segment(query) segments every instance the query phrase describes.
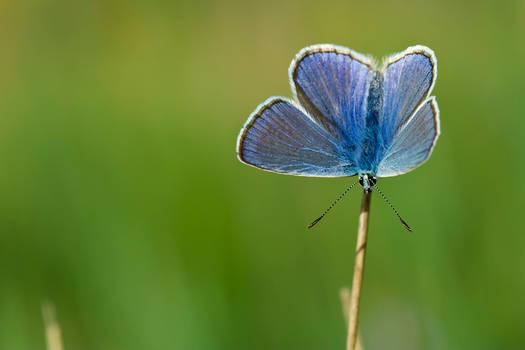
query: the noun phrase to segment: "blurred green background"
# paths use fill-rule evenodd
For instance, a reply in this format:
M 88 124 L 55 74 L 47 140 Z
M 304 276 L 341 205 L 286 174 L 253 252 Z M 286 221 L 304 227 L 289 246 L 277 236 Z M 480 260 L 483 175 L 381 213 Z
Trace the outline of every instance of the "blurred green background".
M 441 110 L 442 134 L 430 162 L 407 175 L 383 180 L 381 186 L 415 230 L 413 234 L 406 232 L 390 210 L 377 196 L 373 198 L 360 327 L 366 349 L 520 349 L 525 345 L 525 238 L 523 226 L 525 147 L 525 1 L 352 1 L 215 1 L 34 1 L 0 1 L 0 349 L 45 349 L 45 339 L 40 307 L 43 300 L 55 302 L 66 349 L 344 349 L 346 333 L 338 294 L 340 287 L 350 285 L 360 196 L 356 189 L 314 230 L 304 229 L 354 179 L 318 179 L 284 176 L 259 171 L 238 162 L 235 152 L 236 135 L 252 110 L 270 95 L 291 96 L 286 70 L 296 52 L 309 44 L 331 42 L 380 57 L 420 43 L 435 49 L 440 71 L 434 92 Z

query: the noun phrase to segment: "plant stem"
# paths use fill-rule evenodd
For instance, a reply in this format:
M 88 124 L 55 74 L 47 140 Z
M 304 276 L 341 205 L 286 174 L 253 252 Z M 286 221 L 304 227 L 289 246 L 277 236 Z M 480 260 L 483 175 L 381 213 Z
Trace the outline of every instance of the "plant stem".
M 369 213 L 371 197 L 371 193 L 366 193 L 363 191 L 359 221 L 354 269 L 349 316 L 347 343 L 346 350 L 355 350 L 357 339 L 358 319 L 360 298 L 363 278 L 367 239 Z
M 351 302 L 351 292 L 349 288 L 345 287 L 341 289 L 340 294 L 341 301 L 343 309 L 343 313 L 345 321 L 345 325 L 349 326 L 348 325 L 348 321 Z M 357 332 L 357 339 L 355 347 L 355 350 L 363 350 L 364 348 L 362 344 L 362 341 L 359 332 Z
M 42 311 L 45 329 L 45 333 L 47 348 L 47 350 L 63 350 L 64 348 L 62 342 L 61 330 L 56 318 L 55 306 L 50 302 L 45 301 L 42 305 Z

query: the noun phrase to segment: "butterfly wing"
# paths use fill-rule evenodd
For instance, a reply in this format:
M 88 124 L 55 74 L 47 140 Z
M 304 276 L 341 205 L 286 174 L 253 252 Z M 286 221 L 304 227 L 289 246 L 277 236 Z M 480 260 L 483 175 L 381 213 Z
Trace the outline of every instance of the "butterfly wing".
M 301 50 L 292 63 L 289 70 L 291 86 L 295 96 L 302 106 L 280 97 L 274 97 L 259 106 L 249 119 L 238 138 L 237 152 L 241 161 L 265 170 L 294 175 L 326 177 L 351 176 L 357 174 L 356 153 L 360 151 L 361 134 L 365 124 L 367 93 L 372 64 L 367 58 L 346 48 L 332 45 L 314 45 Z
M 433 51 L 423 46 L 416 46 L 407 49 L 403 52 L 388 59 L 384 71 L 383 109 L 379 119 L 380 134 L 378 139 L 380 148 L 377 175 L 381 177 L 393 176 L 409 172 L 424 162 L 430 155 L 439 135 L 439 111 L 435 98 L 429 98 L 437 75 L 437 63 Z
M 368 90 L 372 72 L 374 65 L 371 59 L 344 47 L 326 44 L 309 46 L 299 52 L 289 69 L 290 82 L 294 95 L 301 104 L 314 119 L 332 133 L 346 142 L 352 148 L 359 149 L 366 124 L 366 114 Z
M 424 162 L 430 155 L 435 145 L 440 131 L 439 124 L 439 110 L 435 98 L 431 97 L 418 108 L 414 114 L 395 135 L 390 146 L 388 151 L 379 164 L 377 175 L 381 177 L 393 176 L 405 173 L 415 168 Z
M 256 108 L 239 134 L 237 145 L 238 158 L 243 162 L 261 169 L 275 172 L 301 176 L 338 177 L 355 175 L 356 170 L 348 152 L 338 139 L 310 117 L 306 113 L 300 106 L 282 97 L 272 97 Z

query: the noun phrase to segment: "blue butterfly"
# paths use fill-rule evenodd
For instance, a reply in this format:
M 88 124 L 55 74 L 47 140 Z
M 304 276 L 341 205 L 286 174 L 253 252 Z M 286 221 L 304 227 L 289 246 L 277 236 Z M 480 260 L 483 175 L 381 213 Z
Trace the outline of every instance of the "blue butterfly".
M 247 120 L 238 137 L 237 144 L 237 154 L 241 162 L 267 171 L 300 176 L 325 177 L 344 177 L 358 175 L 359 182 L 367 193 L 371 192 L 379 177 L 388 177 L 407 173 L 425 162 L 433 151 L 440 132 L 439 110 L 435 97 L 430 96 L 437 76 L 437 62 L 433 51 L 426 46 L 414 46 L 385 59 L 382 65 L 377 64 L 373 59 L 348 48 L 329 44 L 322 44 L 305 47 L 296 56 L 289 67 L 289 78 L 294 100 L 283 97 L 271 97 L 257 107 Z

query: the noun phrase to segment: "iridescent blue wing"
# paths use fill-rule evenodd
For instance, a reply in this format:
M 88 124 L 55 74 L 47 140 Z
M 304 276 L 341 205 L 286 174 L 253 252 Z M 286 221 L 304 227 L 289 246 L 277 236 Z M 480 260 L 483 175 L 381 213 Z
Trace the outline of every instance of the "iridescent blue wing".
M 315 45 L 303 49 L 292 62 L 289 72 L 292 89 L 301 106 L 280 97 L 272 98 L 259 106 L 249 119 L 239 136 L 237 151 L 241 161 L 265 170 L 295 175 L 337 177 L 355 175 L 357 171 L 356 164 L 356 156 L 360 151 L 362 134 L 365 126 L 367 92 L 372 64 L 367 58 L 346 48 L 332 45 Z
M 261 169 L 281 173 L 304 176 L 331 177 L 351 176 L 356 174 L 356 169 L 347 148 L 332 134 L 306 114 L 302 108 L 282 97 L 272 97 L 257 107 L 249 118 L 238 137 L 237 146 L 238 157 L 243 162 Z
M 324 44 L 311 46 L 301 50 L 292 63 L 289 72 L 292 89 L 297 99 L 312 117 L 329 131 L 346 142 L 350 148 L 359 149 L 362 139 L 366 123 L 366 114 L 368 89 L 374 64 L 371 59 L 347 48 L 333 45 Z
M 419 107 L 410 119 L 399 129 L 394 137 L 391 145 L 378 166 L 377 176 L 383 177 L 399 175 L 407 172 L 415 168 L 424 162 L 430 155 L 434 147 L 440 132 L 439 121 L 439 110 L 435 98 L 431 97 Z
M 384 75 L 383 108 L 379 118 L 379 133 L 378 141 L 379 153 L 377 176 L 383 177 L 393 176 L 405 173 L 417 167 L 429 157 L 439 135 L 439 112 L 435 100 L 428 97 L 432 89 L 437 75 L 437 64 L 433 50 L 423 46 L 416 46 L 409 48 L 403 52 L 388 59 L 385 64 Z

